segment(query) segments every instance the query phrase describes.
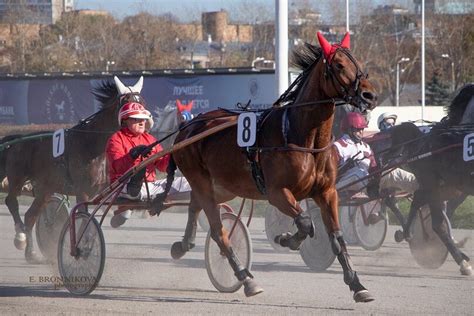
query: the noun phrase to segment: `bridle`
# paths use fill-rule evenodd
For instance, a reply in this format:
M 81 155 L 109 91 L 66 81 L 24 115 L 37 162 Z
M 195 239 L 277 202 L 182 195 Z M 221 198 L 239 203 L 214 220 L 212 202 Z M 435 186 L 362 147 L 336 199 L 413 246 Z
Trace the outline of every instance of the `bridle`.
M 368 74 L 362 71 L 354 58 L 347 49 L 340 47 L 334 52 L 334 56 L 338 52 L 343 53 L 352 63 L 356 69 L 356 77 L 351 87 L 347 88 L 336 74 L 332 65 L 332 62 L 325 62 L 325 77 L 329 77 L 336 91 L 340 91 L 344 96 L 343 98 L 344 102 L 349 104 L 353 104 L 361 110 L 365 110 L 362 105 L 367 103 L 361 95 L 360 87 L 360 83 L 362 79 L 368 79 Z

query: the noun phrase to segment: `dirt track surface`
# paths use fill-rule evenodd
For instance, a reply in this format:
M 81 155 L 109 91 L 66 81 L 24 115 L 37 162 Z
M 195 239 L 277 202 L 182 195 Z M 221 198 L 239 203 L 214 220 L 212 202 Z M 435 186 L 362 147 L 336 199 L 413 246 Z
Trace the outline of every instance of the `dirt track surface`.
M 179 261 L 171 259 L 169 250 L 172 243 L 180 239 L 184 232 L 185 214 L 164 213 L 158 218 L 145 219 L 132 218 L 120 229 L 112 229 L 107 218 L 103 228 L 107 253 L 104 273 L 97 289 L 87 297 L 73 297 L 63 288 L 56 289 L 46 278 L 53 278 L 59 274 L 49 265 L 30 265 L 25 262 L 22 252 L 15 249 L 12 242 L 14 235 L 13 221 L 5 207 L 1 205 L 0 210 L 0 272 L 0 315 L 35 314 L 158 314 L 162 315 L 203 314 L 301 315 L 330 314 L 377 314 L 402 315 L 439 314 L 472 315 L 474 308 L 474 278 L 460 275 L 457 266 L 450 257 L 439 270 L 426 270 L 417 266 L 406 243 L 396 244 L 393 240 L 393 225 L 389 231 L 385 243 L 379 250 L 370 252 L 358 247 L 350 247 L 350 252 L 362 283 L 369 289 L 377 300 L 370 303 L 354 303 L 348 288 L 343 282 L 341 269 L 337 261 L 324 273 L 315 273 L 307 268 L 298 253 L 276 253 L 269 244 L 265 236 L 263 219 L 253 219 L 250 228 L 253 244 L 253 272 L 258 283 L 266 292 L 251 298 L 246 298 L 242 289 L 235 293 L 219 293 L 212 285 L 205 270 L 204 253 L 205 232 L 199 231 L 196 248 Z M 468 255 L 473 256 L 473 231 L 457 231 L 455 237 L 471 236 L 470 240 L 464 249 Z

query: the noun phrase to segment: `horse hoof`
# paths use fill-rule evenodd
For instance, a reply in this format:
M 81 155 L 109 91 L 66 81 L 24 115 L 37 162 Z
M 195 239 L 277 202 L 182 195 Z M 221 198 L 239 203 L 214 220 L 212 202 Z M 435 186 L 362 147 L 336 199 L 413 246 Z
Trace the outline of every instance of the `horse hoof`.
M 355 293 L 354 294 L 353 299 L 354 299 L 356 303 L 362 302 L 364 303 L 373 301 L 374 299 L 368 291 L 369 290 L 362 290 Z
M 461 275 L 471 276 L 472 274 L 472 267 L 467 260 L 462 260 L 460 265 L 460 269 Z
M 246 278 L 246 279 L 244 282 L 244 292 L 247 298 L 248 297 L 254 296 L 263 292 L 265 290 L 259 286 L 257 284 L 254 280 L 250 278 Z
M 171 255 L 173 259 L 177 260 L 184 256 L 184 253 L 185 255 L 186 251 L 184 251 L 182 246 L 182 242 L 174 242 L 171 248 Z
M 394 238 L 397 243 L 399 243 L 403 241 L 404 239 L 404 234 L 401 230 L 397 230 L 394 235 Z
M 17 233 L 15 236 L 14 240 L 14 244 L 17 249 L 20 250 L 25 250 L 27 242 L 26 238 L 26 234 L 24 233 Z
M 41 257 L 36 254 L 36 252 L 32 252 L 28 254 L 25 254 L 25 258 L 27 262 L 27 263 L 32 264 L 43 264 L 47 263 L 47 261 Z

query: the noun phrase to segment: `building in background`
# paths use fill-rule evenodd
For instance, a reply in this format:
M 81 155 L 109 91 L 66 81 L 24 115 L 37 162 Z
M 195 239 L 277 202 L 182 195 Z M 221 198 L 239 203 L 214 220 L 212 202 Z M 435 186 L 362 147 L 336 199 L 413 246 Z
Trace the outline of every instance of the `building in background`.
M 3 23 L 14 21 L 21 24 L 53 24 L 60 18 L 62 13 L 72 11 L 74 8 L 74 0 L 40 0 L 42 1 L 34 0 L 0 0 L 0 21 Z

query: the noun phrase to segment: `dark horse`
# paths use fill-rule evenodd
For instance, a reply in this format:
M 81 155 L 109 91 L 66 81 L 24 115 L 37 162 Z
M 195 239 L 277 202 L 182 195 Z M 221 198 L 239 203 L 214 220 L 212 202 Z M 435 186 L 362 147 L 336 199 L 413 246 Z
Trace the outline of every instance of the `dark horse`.
M 140 95 L 143 82 L 143 77 L 133 86 L 127 87 L 115 76 L 115 84 L 106 80 L 93 90 L 93 94 L 102 105 L 101 110 L 81 121 L 73 127 L 65 131 L 65 145 L 64 154 L 54 159 L 52 154 L 53 140 L 51 135 L 42 137 L 31 137 L 26 140 L 21 140 L 22 135 L 15 135 L 4 137 L 0 143 L 14 142 L 0 153 L 0 178 L 7 176 L 9 184 L 8 194 L 5 202 L 14 219 L 16 233 L 15 246 L 19 249 L 25 249 L 26 260 L 31 263 L 37 263 L 42 262 L 33 249 L 32 229 L 40 213 L 48 199 L 54 192 L 71 195 L 75 195 L 78 201 L 85 201 L 107 183 L 105 172 L 105 159 L 104 152 L 106 142 L 110 135 L 119 128 L 117 118 L 118 111 L 121 105 L 130 100 L 143 103 L 144 101 Z M 25 215 L 25 223 L 23 223 L 19 214 L 19 207 L 17 198 L 21 193 L 22 186 L 28 179 L 34 184 L 34 200 Z
M 250 272 L 242 266 L 229 243 L 228 233 L 223 229 L 218 204 L 238 196 L 252 199 L 267 200 L 285 214 L 294 219 L 299 231 L 294 235 L 280 236 L 279 243 L 296 251 L 307 236 L 314 234 L 314 226 L 308 213 L 303 211 L 297 201 L 311 197 L 320 206 L 323 219 L 335 252 L 344 271 L 344 281 L 354 293 L 354 299 L 359 302 L 366 302 L 374 299 L 360 283 L 351 263 L 341 231 L 338 219 L 338 197 L 335 187 L 336 169 L 336 157 L 332 149 L 332 127 L 336 101 L 352 104 L 364 110 L 374 108 L 377 96 L 360 65 L 349 50 L 349 34 L 338 44 L 330 45 L 319 32 L 318 37 L 321 48 L 306 44 L 303 50 L 295 55 L 295 64 L 304 71 L 271 108 L 262 113 L 259 123 L 256 145 L 247 149 L 236 146 L 237 128 L 233 126 L 176 151 L 171 156 L 192 187 L 191 199 L 188 212 L 188 220 L 183 240 L 174 244 L 172 248 L 172 258 L 179 258 L 194 246 L 198 213 L 203 209 L 210 223 L 212 237 L 228 260 L 238 280 L 243 281 L 245 296 L 255 295 L 263 291 L 255 282 Z M 176 143 L 222 123 L 237 120 L 237 115 L 224 110 L 216 110 L 198 116 L 177 135 Z M 249 160 L 253 160 L 258 163 L 265 190 L 259 190 L 253 178 Z
M 432 227 L 459 266 L 461 274 L 466 275 L 472 274 L 472 269 L 468 258 L 456 245 L 443 222 L 444 201 L 448 201 L 447 206 L 448 218 L 468 195 L 474 195 L 474 160 L 465 161 L 463 157 L 463 143 L 466 136 L 474 132 L 474 122 L 471 114 L 467 109 L 474 107 L 474 85 L 470 84 L 464 87 L 453 100 L 448 109 L 448 116 L 432 128 L 429 133 L 424 134 L 412 123 L 404 123 L 391 129 L 392 147 L 391 155 L 402 157 L 402 161 L 408 161 L 408 166 L 415 175 L 419 184 L 419 189 L 415 191 L 407 221 L 403 227 L 405 237 L 410 238 L 409 229 L 419 209 L 424 205 L 429 204 L 432 220 Z

